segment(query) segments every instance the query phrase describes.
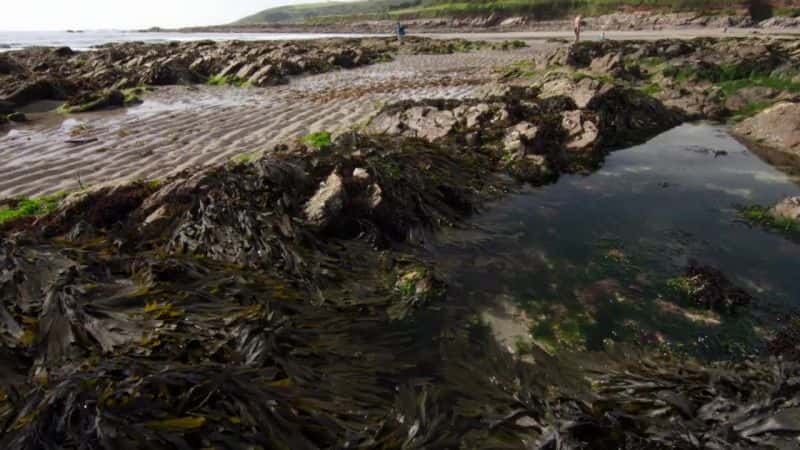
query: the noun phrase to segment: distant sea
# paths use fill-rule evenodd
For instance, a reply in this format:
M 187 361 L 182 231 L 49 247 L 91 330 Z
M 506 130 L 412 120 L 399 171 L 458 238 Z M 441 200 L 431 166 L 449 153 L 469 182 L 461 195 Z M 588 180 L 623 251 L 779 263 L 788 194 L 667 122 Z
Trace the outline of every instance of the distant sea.
M 367 37 L 376 35 L 358 34 L 326 34 L 304 33 L 193 33 L 159 32 L 115 31 L 46 31 L 40 32 L 26 31 L 20 32 L 0 31 L 0 51 L 9 51 L 34 46 L 58 47 L 67 46 L 75 50 L 89 50 L 96 46 L 108 43 L 139 41 L 154 43 L 160 42 L 181 41 L 212 40 L 218 41 L 231 40 L 298 40 L 317 39 L 333 37 Z

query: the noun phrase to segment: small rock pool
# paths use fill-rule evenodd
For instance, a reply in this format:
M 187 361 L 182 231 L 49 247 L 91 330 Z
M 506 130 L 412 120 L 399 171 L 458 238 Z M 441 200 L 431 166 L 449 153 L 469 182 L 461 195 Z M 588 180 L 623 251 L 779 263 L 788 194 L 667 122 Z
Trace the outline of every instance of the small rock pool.
M 438 237 L 431 251 L 451 283 L 450 301 L 461 301 L 480 312 L 483 322 L 491 326 L 497 341 L 516 353 L 534 342 L 553 353 L 563 350 L 601 350 L 620 342 L 662 347 L 676 353 L 712 359 L 731 358 L 763 351 L 765 339 L 800 306 L 800 244 L 742 221 L 736 206 L 756 204 L 770 205 L 788 196 L 800 195 L 798 181 L 770 166 L 727 133 L 724 127 L 702 123 L 679 126 L 642 145 L 610 153 L 601 170 L 588 175 L 564 175 L 553 185 L 527 189 L 486 208 L 464 229 L 448 232 Z M 720 314 L 681 301 L 674 284 L 691 260 L 720 269 L 734 284 L 747 290 L 756 298 L 752 305 L 735 314 Z

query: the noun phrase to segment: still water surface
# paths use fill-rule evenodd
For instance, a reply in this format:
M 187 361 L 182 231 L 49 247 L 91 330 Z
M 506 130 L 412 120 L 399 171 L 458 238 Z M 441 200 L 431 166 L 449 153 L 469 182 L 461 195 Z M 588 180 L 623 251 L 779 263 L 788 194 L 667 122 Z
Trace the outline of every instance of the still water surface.
M 565 175 L 555 184 L 525 191 L 488 208 L 486 213 L 474 218 L 469 229 L 447 233 L 440 238 L 432 253 L 444 266 L 454 288 L 451 295 L 484 310 L 483 319 L 495 328 L 495 336 L 511 349 L 535 342 L 549 349 L 600 350 L 615 340 L 664 347 L 698 356 L 716 358 L 761 351 L 764 331 L 777 328 L 786 315 L 800 307 L 800 246 L 780 236 L 747 225 L 740 220 L 735 206 L 749 204 L 770 205 L 788 196 L 800 195 L 798 182 L 765 163 L 725 132 L 724 128 L 706 124 L 689 124 L 673 129 L 640 146 L 611 153 L 602 169 L 588 176 Z M 691 259 L 719 268 L 733 281 L 758 298 L 751 309 L 735 316 L 718 315 L 680 302 L 668 282 L 682 274 Z

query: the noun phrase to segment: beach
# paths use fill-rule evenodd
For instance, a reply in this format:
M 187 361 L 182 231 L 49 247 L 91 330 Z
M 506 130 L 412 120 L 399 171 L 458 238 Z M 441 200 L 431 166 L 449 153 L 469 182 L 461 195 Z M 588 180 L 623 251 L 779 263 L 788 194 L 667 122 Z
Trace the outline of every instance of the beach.
M 0 52 L 0 447 L 17 449 L 400 448 L 794 448 L 800 437 L 800 284 L 796 272 L 800 246 L 800 43 L 790 31 L 682 27 L 674 30 L 587 32 L 581 42 L 558 30 L 395 37 L 349 37 L 295 40 L 233 40 L 183 32 L 157 42 L 114 42 L 79 51 L 63 44 Z

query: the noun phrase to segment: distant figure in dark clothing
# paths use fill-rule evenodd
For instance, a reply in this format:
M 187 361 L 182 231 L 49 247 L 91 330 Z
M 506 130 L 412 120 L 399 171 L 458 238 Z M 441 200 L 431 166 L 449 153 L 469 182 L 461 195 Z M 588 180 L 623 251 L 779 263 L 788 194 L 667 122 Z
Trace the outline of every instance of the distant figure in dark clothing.
M 399 22 L 397 22 L 396 25 L 396 32 L 397 38 L 400 44 L 404 44 L 404 38 L 406 34 L 406 27 Z

